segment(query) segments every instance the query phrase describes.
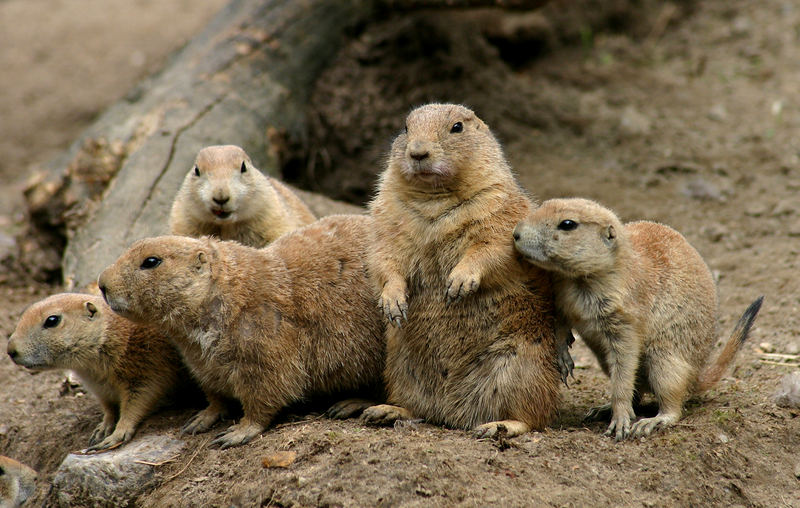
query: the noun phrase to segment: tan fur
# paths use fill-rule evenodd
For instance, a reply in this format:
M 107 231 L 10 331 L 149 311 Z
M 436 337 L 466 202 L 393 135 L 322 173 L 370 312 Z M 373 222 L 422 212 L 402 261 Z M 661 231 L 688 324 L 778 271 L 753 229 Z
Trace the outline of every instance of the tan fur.
M 477 435 L 490 436 L 504 430 L 510 435 L 544 427 L 555 413 L 559 397 L 549 280 L 545 273 L 522 262 L 514 250 L 511 233 L 515 224 L 526 215 L 533 204 L 516 182 L 498 144 L 486 125 L 471 110 L 458 105 L 430 104 L 412 111 L 406 121 L 407 131 L 395 139 L 386 171 L 381 175 L 378 194 L 369 207 L 377 225 L 368 262 L 385 316 L 396 326 L 388 327 L 386 381 L 391 405 L 376 406 L 364 412 L 368 421 L 383 422 L 416 416 L 435 423 L 463 429 L 476 429 Z M 463 132 L 450 132 L 460 122 Z
M 212 236 L 225 240 L 234 240 L 253 247 L 263 247 L 284 233 L 314 222 L 315 217 L 305 204 L 286 186 L 276 179 L 265 175 L 253 165 L 248 155 L 239 146 L 225 145 L 204 147 L 198 154 L 192 169 L 188 172 L 172 206 L 169 222 L 171 234 L 195 237 Z
M 8 457 L 0 456 L 0 508 L 15 508 L 20 506 L 35 492 L 35 482 L 37 475 L 36 471 L 25 465 Z
M 89 450 L 101 450 L 117 446 L 131 439 L 140 423 L 177 384 L 182 366 L 179 354 L 166 335 L 154 328 L 136 324 L 112 312 L 101 296 L 74 293 L 64 293 L 51 296 L 30 306 L 23 314 L 8 344 L 8 353 L 14 362 L 31 370 L 68 369 L 74 371 L 102 405 L 104 417 L 92 435 Z M 58 318 L 56 326 L 46 327 L 49 318 Z
M 114 310 L 136 320 L 157 322 L 175 335 L 186 360 L 209 398 L 210 406 L 186 425 L 186 432 L 205 431 L 222 416 L 225 397 L 240 400 L 245 416 L 214 442 L 226 447 L 243 444 L 263 431 L 282 407 L 311 395 L 378 387 L 384 358 L 382 317 L 376 306 L 367 275 L 364 256 L 372 221 L 368 216 L 330 216 L 286 235 L 261 250 L 230 242 L 169 236 L 140 240 L 100 275 L 99 284 Z M 162 261 L 150 269 L 141 268 L 143 261 L 153 257 Z
M 622 224 L 613 212 L 592 201 L 581 199 L 553 199 L 545 202 L 516 227 L 514 234 L 517 249 L 533 264 L 553 272 L 559 333 L 563 337 L 574 327 L 596 355 L 604 371 L 611 379 L 611 423 L 606 433 L 620 439 L 648 435 L 657 428 L 672 425 L 680 419 L 683 403 L 690 390 L 705 389 L 717 381 L 745 339 L 760 304 L 759 299 L 748 310 L 718 360 L 702 371 L 716 337 L 717 307 L 716 287 L 709 269 L 697 251 L 678 232 L 664 225 L 644 221 Z M 659 415 L 630 424 L 635 417 L 633 406 L 635 392 L 654 392 L 659 405 Z M 699 374 L 703 383 L 697 383 Z

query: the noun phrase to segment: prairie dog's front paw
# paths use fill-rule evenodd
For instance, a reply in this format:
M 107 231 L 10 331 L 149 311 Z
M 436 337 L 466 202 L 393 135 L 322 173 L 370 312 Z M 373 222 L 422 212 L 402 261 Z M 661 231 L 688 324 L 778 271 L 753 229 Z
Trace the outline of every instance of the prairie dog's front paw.
M 481 274 L 475 271 L 458 264 L 451 272 L 448 278 L 446 296 L 448 303 L 454 302 L 475 292 L 480 287 Z
M 379 304 L 385 316 L 393 326 L 401 327 L 403 321 L 407 320 L 407 313 L 408 307 L 406 298 L 405 289 L 402 285 L 396 284 L 387 284 L 382 291 Z
M 90 446 L 94 445 L 102 441 L 114 431 L 115 425 L 113 421 L 104 419 L 95 429 L 89 441 Z
M 627 407 L 621 409 L 613 408 L 613 412 L 611 422 L 605 433 L 606 436 L 613 436 L 617 442 L 628 438 L 631 434 L 631 421 L 635 418 L 635 414 L 631 405 Z

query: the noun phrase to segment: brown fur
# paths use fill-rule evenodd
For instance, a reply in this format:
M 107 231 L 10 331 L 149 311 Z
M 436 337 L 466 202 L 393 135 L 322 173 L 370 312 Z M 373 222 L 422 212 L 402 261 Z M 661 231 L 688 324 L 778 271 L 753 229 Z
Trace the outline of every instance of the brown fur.
M 239 146 L 225 145 L 204 147 L 198 154 L 192 169 L 188 172 L 172 206 L 169 222 L 171 234 L 195 237 L 214 236 L 223 240 L 234 240 L 253 247 L 263 247 L 284 233 L 314 222 L 315 217 L 305 204 L 286 186 L 279 181 L 263 174 L 253 165 L 248 155 Z
M 401 407 L 384 405 L 368 409 L 364 416 L 368 421 L 386 422 L 399 418 L 421 417 L 432 422 L 463 429 L 476 429 L 477 435 L 490 436 L 502 430 L 511 435 L 542 428 L 553 418 L 559 398 L 549 277 L 518 259 L 510 236 L 515 224 L 526 215 L 533 204 L 516 182 L 498 144 L 486 125 L 471 110 L 458 105 L 430 104 L 412 111 L 407 118 L 407 131 L 395 139 L 386 171 L 381 175 L 378 194 L 369 207 L 376 223 L 374 244 L 369 253 L 370 268 L 385 316 L 396 326 L 387 327 L 387 363 L 385 374 L 390 402 Z M 462 132 L 452 132 L 456 123 L 461 123 Z
M 15 362 L 32 370 L 67 369 L 74 371 L 102 405 L 104 417 L 92 435 L 89 450 L 102 450 L 117 446 L 131 439 L 141 421 L 156 408 L 169 392 L 176 387 L 182 367 L 180 356 L 166 335 L 151 327 L 136 324 L 114 313 L 100 296 L 73 293 L 64 293 L 51 296 L 30 306 L 23 314 L 8 344 L 8 353 Z M 59 320 L 55 326 L 45 327 L 53 315 Z
M 140 240 L 100 275 L 99 284 L 114 310 L 136 320 L 157 322 L 175 335 L 186 360 L 209 398 L 210 406 L 186 425 L 187 433 L 208 430 L 223 414 L 223 399 L 234 398 L 242 403 L 245 417 L 215 441 L 224 447 L 243 444 L 263 431 L 282 407 L 311 395 L 361 389 L 379 385 L 383 359 L 383 325 L 366 272 L 364 256 L 372 220 L 366 216 L 332 216 L 285 235 L 261 250 L 230 242 L 169 236 Z M 149 269 L 141 268 L 143 261 L 154 256 L 161 263 Z
M 760 298 L 748 309 L 719 358 L 704 368 L 716 337 L 717 305 L 716 287 L 709 269 L 699 254 L 679 233 L 664 225 L 642 221 L 623 225 L 611 211 L 594 202 L 583 199 L 553 199 L 545 202 L 518 226 L 514 233 L 517 248 L 531 263 L 553 272 L 559 333 L 565 335 L 574 327 L 596 355 L 604 371 L 611 379 L 611 409 L 613 416 L 606 434 L 621 439 L 648 435 L 657 428 L 672 425 L 680 419 L 683 403 L 689 391 L 706 389 L 715 384 L 744 341 L 760 306 Z M 659 414 L 653 418 L 643 418 L 632 425 L 634 392 L 653 392 L 659 404 Z
M 0 456 L 0 508 L 15 508 L 20 506 L 35 492 L 35 482 L 37 475 L 36 471 L 25 465 L 15 460 L 4 456 Z

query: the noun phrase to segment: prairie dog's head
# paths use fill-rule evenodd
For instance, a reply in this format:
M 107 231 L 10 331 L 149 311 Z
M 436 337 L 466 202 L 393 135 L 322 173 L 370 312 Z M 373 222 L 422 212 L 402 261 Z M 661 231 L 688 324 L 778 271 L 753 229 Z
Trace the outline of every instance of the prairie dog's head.
M 184 179 L 184 189 L 188 190 L 188 199 L 193 202 L 188 211 L 204 222 L 220 223 L 233 222 L 247 218 L 252 213 L 248 204 L 256 186 L 255 179 L 259 170 L 253 166 L 250 158 L 242 148 L 234 145 L 207 146 L 198 152 L 193 166 Z
M 407 117 L 404 131 L 394 140 L 389 161 L 389 169 L 400 173 L 409 183 L 424 187 L 449 187 L 462 182 L 477 182 L 491 180 L 493 176 L 487 169 L 494 167 L 508 168 L 500 146 L 485 123 L 466 107 L 452 104 L 429 104 L 414 109 Z
M 85 362 L 92 362 L 103 340 L 106 320 L 110 310 L 99 296 L 74 293 L 64 293 L 51 296 L 28 307 L 23 313 L 8 343 L 7 352 L 14 362 L 31 370 L 64 369 L 78 368 Z
M 178 236 L 160 236 L 137 241 L 112 264 L 101 273 L 98 279 L 98 285 L 105 299 L 113 311 L 127 318 L 141 323 L 170 325 L 172 320 L 188 314 L 200 312 L 213 286 L 211 263 L 215 250 L 212 241 L 207 238 L 196 239 Z
M 35 482 L 37 475 L 36 471 L 25 465 L 15 460 L 4 456 L 0 456 L 0 508 L 14 508 L 23 504 L 35 492 Z
M 553 271 L 570 278 L 582 277 L 606 272 L 614 268 L 620 239 L 619 235 L 623 233 L 623 226 L 614 213 L 595 202 L 584 199 L 573 198 L 547 200 L 516 226 L 513 234 L 516 248 L 529 262 L 546 270 Z

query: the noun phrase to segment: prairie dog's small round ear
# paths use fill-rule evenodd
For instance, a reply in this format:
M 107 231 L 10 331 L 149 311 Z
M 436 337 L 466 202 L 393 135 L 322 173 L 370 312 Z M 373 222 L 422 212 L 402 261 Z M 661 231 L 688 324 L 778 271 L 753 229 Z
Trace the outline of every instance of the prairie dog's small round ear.
M 617 233 L 613 225 L 608 225 L 604 230 L 602 236 L 604 242 L 610 247 L 615 245 Z
M 208 254 L 202 250 L 197 253 L 196 257 L 195 268 L 198 271 L 202 270 L 204 266 L 208 263 Z
M 246 162 L 244 161 L 242 161 L 241 168 L 241 173 L 245 173 L 247 170 Z
M 99 310 L 97 308 L 92 302 L 88 301 L 85 304 L 85 308 L 88 313 L 88 315 L 89 319 L 93 319 Z

